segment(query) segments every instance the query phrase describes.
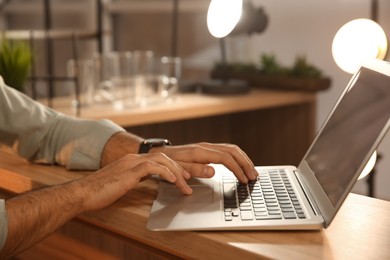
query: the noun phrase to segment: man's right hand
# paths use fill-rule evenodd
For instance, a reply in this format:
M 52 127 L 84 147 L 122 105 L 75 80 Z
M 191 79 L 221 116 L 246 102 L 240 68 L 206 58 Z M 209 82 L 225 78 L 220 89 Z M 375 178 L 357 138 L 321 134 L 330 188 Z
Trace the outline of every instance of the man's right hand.
M 192 189 L 188 185 L 186 180 L 190 178 L 190 174 L 186 171 L 177 163 L 167 156 L 161 153 L 152 153 L 148 154 L 128 154 L 90 175 L 78 181 L 82 186 L 85 193 L 86 199 L 84 203 L 85 210 L 94 210 L 106 207 L 111 204 L 137 185 L 141 181 L 151 175 L 157 175 L 169 182 L 174 183 L 182 193 L 188 195 L 192 193 Z

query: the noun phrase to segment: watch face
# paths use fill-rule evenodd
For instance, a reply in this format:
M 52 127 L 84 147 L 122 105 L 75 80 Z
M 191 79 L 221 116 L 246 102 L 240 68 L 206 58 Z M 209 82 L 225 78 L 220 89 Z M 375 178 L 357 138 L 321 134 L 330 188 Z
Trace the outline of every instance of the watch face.
M 166 140 L 168 139 L 158 138 L 150 138 L 152 139 L 147 139 L 145 140 L 145 144 L 148 144 L 152 146 L 169 145 L 170 145 L 170 141 Z

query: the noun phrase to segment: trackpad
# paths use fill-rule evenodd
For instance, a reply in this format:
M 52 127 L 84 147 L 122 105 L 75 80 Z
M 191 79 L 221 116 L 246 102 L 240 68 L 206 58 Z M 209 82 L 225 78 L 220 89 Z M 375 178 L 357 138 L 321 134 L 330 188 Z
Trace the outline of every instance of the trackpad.
M 157 201 L 163 205 L 173 205 L 171 204 L 177 205 L 179 204 L 183 206 L 188 205 L 201 204 L 205 204 L 209 205 L 213 202 L 214 198 L 214 190 L 212 186 L 208 185 L 204 185 L 198 184 L 200 185 L 190 185 L 194 192 L 190 195 L 184 195 L 179 191 L 177 187 L 173 186 L 166 186 L 160 189 L 158 194 Z
M 220 207 L 220 201 L 218 198 L 218 194 L 215 190 L 216 184 L 209 180 L 206 184 L 204 180 L 191 179 L 188 183 L 193 190 L 192 195 L 183 195 L 174 185 L 164 182 L 160 182 L 160 184 L 157 197 L 153 204 L 147 227 L 151 230 L 175 230 L 191 229 L 198 225 L 208 225 L 211 219 L 216 218 L 220 218 L 221 214 Z

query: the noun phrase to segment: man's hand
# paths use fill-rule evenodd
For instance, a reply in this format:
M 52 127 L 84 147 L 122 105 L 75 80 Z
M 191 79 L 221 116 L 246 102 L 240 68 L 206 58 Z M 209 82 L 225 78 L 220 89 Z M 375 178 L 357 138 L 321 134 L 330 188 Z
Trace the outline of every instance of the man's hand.
M 236 175 L 241 182 L 245 183 L 256 178 L 257 173 L 252 162 L 244 152 L 236 145 L 228 144 L 197 143 L 199 144 L 193 144 L 177 146 L 170 146 L 154 147 L 150 149 L 149 154 L 158 153 L 163 153 L 180 165 L 183 169 L 194 177 L 211 178 L 214 174 L 214 168 L 207 165 L 211 163 L 223 164 Z M 128 133 L 121 132 L 114 135 L 107 143 L 103 152 L 101 163 L 102 167 L 118 159 L 127 154 L 131 154 L 136 155 L 138 151 L 139 146 L 143 139 L 135 135 Z
M 191 177 L 189 173 L 181 166 L 169 157 L 161 153 L 153 153 L 151 154 L 128 154 L 81 180 L 82 185 L 91 188 L 94 192 L 89 193 L 94 195 L 86 198 L 86 210 L 92 210 L 106 207 L 130 190 L 134 188 L 140 181 L 152 175 L 157 175 L 169 182 L 174 183 L 182 193 L 188 195 L 192 193 L 192 190 L 185 181 Z M 96 182 L 96 186 L 92 185 Z
M 199 144 L 193 144 L 178 146 L 171 146 L 155 147 L 150 150 L 150 153 L 163 153 L 178 163 L 182 168 L 188 172 L 194 177 L 211 178 L 215 173 L 214 168 L 206 165 L 210 163 L 222 164 L 224 165 L 235 174 L 239 181 L 246 183 L 250 180 L 255 180 L 257 175 L 258 175 L 251 160 L 249 158 L 237 145 L 225 144 L 197 143 Z

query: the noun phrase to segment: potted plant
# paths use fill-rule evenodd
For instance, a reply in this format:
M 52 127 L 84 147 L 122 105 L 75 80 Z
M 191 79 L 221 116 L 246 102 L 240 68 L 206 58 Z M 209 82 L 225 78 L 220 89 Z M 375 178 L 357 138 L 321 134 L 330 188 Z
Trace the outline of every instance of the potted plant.
M 216 64 L 211 74 L 211 78 L 221 78 L 224 72 L 231 78 L 242 79 L 248 81 L 248 83 L 254 87 L 294 90 L 313 91 L 318 91 L 327 89 L 330 85 L 331 82 L 329 78 L 323 75 L 322 71 L 315 66 L 309 63 L 304 56 L 298 56 L 295 61 L 292 67 L 282 66 L 273 54 L 262 54 L 258 64 L 248 63 L 231 63 L 224 66 L 221 64 Z
M 3 78 L 5 82 L 8 86 L 12 87 L 24 93 L 25 82 L 29 74 L 32 60 L 32 53 L 30 48 L 28 44 L 23 41 L 10 41 L 4 38 L 0 46 L 0 74 Z

